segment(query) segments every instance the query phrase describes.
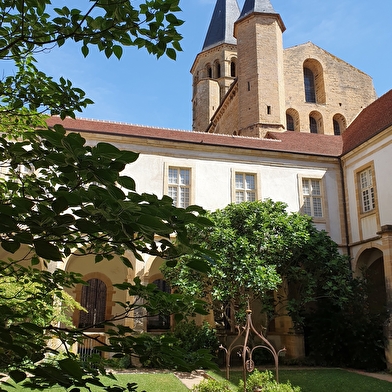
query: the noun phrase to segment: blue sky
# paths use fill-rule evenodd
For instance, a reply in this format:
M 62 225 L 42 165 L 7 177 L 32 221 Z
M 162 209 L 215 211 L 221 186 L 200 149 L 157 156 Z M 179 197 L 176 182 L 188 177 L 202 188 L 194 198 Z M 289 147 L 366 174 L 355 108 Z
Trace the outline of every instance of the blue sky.
M 103 53 L 94 52 L 85 59 L 81 54 L 78 44 L 70 44 L 39 57 L 40 68 L 55 78 L 62 76 L 71 80 L 75 86 L 82 88 L 95 103 L 78 116 L 80 117 L 178 129 L 191 129 L 191 80 L 190 69 L 197 53 L 201 50 L 216 0 L 181 0 L 180 5 L 183 11 L 179 16 L 186 21 L 180 30 L 184 38 L 182 42 L 183 52 L 178 54 L 177 62 L 162 57 L 158 60 L 144 51 L 131 47 L 125 49 L 122 59 L 106 59 Z M 380 96 L 392 88 L 392 0 L 271 0 L 275 10 L 280 13 L 287 29 L 284 34 L 284 47 L 289 47 L 310 41 L 373 77 L 376 92 Z M 241 8 L 245 0 L 238 0 Z

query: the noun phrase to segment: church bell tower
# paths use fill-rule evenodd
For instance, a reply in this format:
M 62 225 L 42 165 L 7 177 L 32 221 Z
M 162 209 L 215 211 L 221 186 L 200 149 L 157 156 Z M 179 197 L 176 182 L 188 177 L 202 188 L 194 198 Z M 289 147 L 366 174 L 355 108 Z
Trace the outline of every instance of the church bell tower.
M 217 0 L 209 27 L 202 50 L 197 56 L 192 67 L 191 71 L 193 78 L 192 107 L 193 105 L 193 122 L 192 127 L 193 131 L 205 132 L 209 126 L 211 118 L 221 103 L 223 98 L 236 78 L 237 76 L 237 45 L 233 32 L 234 24 L 240 15 L 240 11 L 237 0 Z
M 237 39 L 238 61 L 238 67 L 239 133 L 245 136 L 262 137 L 269 131 L 281 131 L 285 126 L 285 100 L 283 58 L 283 34 L 285 27 L 280 15 L 276 13 L 269 0 L 246 0 L 239 18 L 235 23 L 234 34 Z

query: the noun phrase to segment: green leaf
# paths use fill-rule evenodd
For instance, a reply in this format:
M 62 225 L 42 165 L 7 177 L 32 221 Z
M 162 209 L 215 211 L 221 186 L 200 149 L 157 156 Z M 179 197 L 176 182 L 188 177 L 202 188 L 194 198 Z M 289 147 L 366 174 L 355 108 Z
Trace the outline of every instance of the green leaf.
M 135 191 L 136 187 L 135 181 L 131 177 L 127 176 L 120 176 L 118 179 L 118 181 L 119 185 L 129 190 L 134 191 Z
M 89 49 L 87 45 L 83 45 L 81 49 L 82 53 L 84 57 L 87 57 L 89 53 Z
M 17 197 L 13 199 L 13 203 L 19 213 L 29 212 L 33 207 L 34 206 L 34 202 L 26 198 L 18 197 Z
M 102 229 L 97 225 L 89 220 L 83 219 L 78 219 L 77 221 L 76 219 L 75 226 L 83 233 L 88 233 L 92 234 L 100 232 Z
M 118 45 L 114 45 L 113 48 L 113 52 L 115 56 L 119 59 L 122 57 L 123 51 L 122 46 Z
M 206 273 L 207 273 L 211 271 L 211 267 L 210 266 L 205 260 L 199 259 L 194 259 L 187 262 L 187 267 L 188 267 L 199 272 Z
M 176 60 L 177 54 L 177 52 L 172 48 L 167 48 L 166 50 L 166 54 L 170 59 L 175 60 Z
M 59 197 L 53 201 L 52 206 L 53 210 L 58 214 L 68 209 L 69 205 L 68 204 L 67 198 L 61 196 Z
M 171 230 L 162 220 L 154 216 L 150 215 L 142 215 L 138 218 L 137 222 L 139 225 L 144 226 L 150 230 L 152 230 L 158 232 L 170 232 Z
M 20 243 L 16 241 L 7 241 L 3 240 L 1 243 L 1 247 L 8 252 L 12 253 L 12 254 L 16 252 L 20 247 Z
M 81 379 L 84 375 L 84 373 L 78 361 L 70 359 L 71 358 L 65 358 L 67 359 L 60 360 L 58 363 L 61 369 L 64 371 L 68 374 L 76 378 L 77 379 Z
M 60 261 L 62 260 L 62 256 L 57 246 L 54 245 L 48 241 L 42 239 L 38 239 L 33 241 L 34 247 L 36 252 L 38 256 L 43 258 L 47 260 L 56 261 Z
M 27 377 L 26 373 L 22 371 L 18 370 L 11 370 L 9 373 L 9 375 L 12 379 L 14 382 L 19 383 L 25 380 Z
M 107 143 L 99 142 L 93 149 L 93 155 L 100 157 L 103 157 L 111 159 L 115 159 L 122 155 L 121 151 L 118 148 L 111 144 Z

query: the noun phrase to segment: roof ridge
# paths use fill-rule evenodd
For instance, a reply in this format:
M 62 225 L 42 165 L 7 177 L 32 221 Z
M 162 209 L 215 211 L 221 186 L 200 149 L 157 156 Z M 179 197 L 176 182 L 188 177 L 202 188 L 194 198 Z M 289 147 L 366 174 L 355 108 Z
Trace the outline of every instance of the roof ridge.
M 78 120 L 94 122 L 99 122 L 104 123 L 121 125 L 132 126 L 147 128 L 156 129 L 185 132 L 193 132 L 190 130 L 181 129 L 162 127 L 158 126 L 154 126 L 138 124 L 131 123 L 118 121 L 110 120 L 95 119 L 91 118 L 79 117 L 75 117 L 75 119 L 71 118 L 68 119 L 74 120 Z M 58 116 L 50 116 L 52 117 L 56 117 L 61 118 Z

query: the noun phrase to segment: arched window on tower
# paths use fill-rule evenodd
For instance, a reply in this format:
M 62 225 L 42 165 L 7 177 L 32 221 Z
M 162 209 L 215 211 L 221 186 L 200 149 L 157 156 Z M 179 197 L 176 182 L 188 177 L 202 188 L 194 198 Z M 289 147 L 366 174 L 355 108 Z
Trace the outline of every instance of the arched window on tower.
M 317 121 L 314 117 L 310 116 L 309 119 L 310 132 L 316 134 L 318 133 L 318 128 Z
M 215 61 L 214 66 L 214 78 L 220 78 L 221 76 L 221 67 L 219 61 L 217 61 L 219 60 Z
M 341 135 L 341 131 L 340 126 L 338 121 L 334 119 L 333 121 L 334 135 Z
M 230 76 L 232 77 L 236 77 L 236 64 L 235 60 L 232 59 L 230 65 Z
M 286 130 L 289 131 L 294 131 L 299 132 L 300 130 L 300 121 L 299 114 L 297 110 L 293 108 L 288 108 L 286 111 Z
M 212 69 L 210 65 L 208 64 L 206 67 L 207 72 L 207 76 L 208 78 L 212 78 Z
M 334 135 L 340 135 L 345 131 L 347 124 L 345 117 L 342 114 L 338 113 L 334 115 L 333 120 L 333 127 Z
M 304 73 L 304 79 L 305 97 L 305 101 L 308 102 L 312 103 L 316 103 L 316 98 L 315 81 L 313 72 L 308 68 L 304 67 L 303 71 Z
M 286 113 L 286 130 L 290 131 L 294 131 L 295 130 L 295 126 L 293 117 L 289 114 Z
M 88 312 L 82 311 L 80 313 L 79 323 L 78 328 L 103 328 L 102 324 L 105 320 L 106 310 L 106 304 L 107 288 L 105 284 L 102 280 L 94 278 L 87 281 L 87 285 L 82 287 L 81 296 L 81 306 L 85 308 Z

